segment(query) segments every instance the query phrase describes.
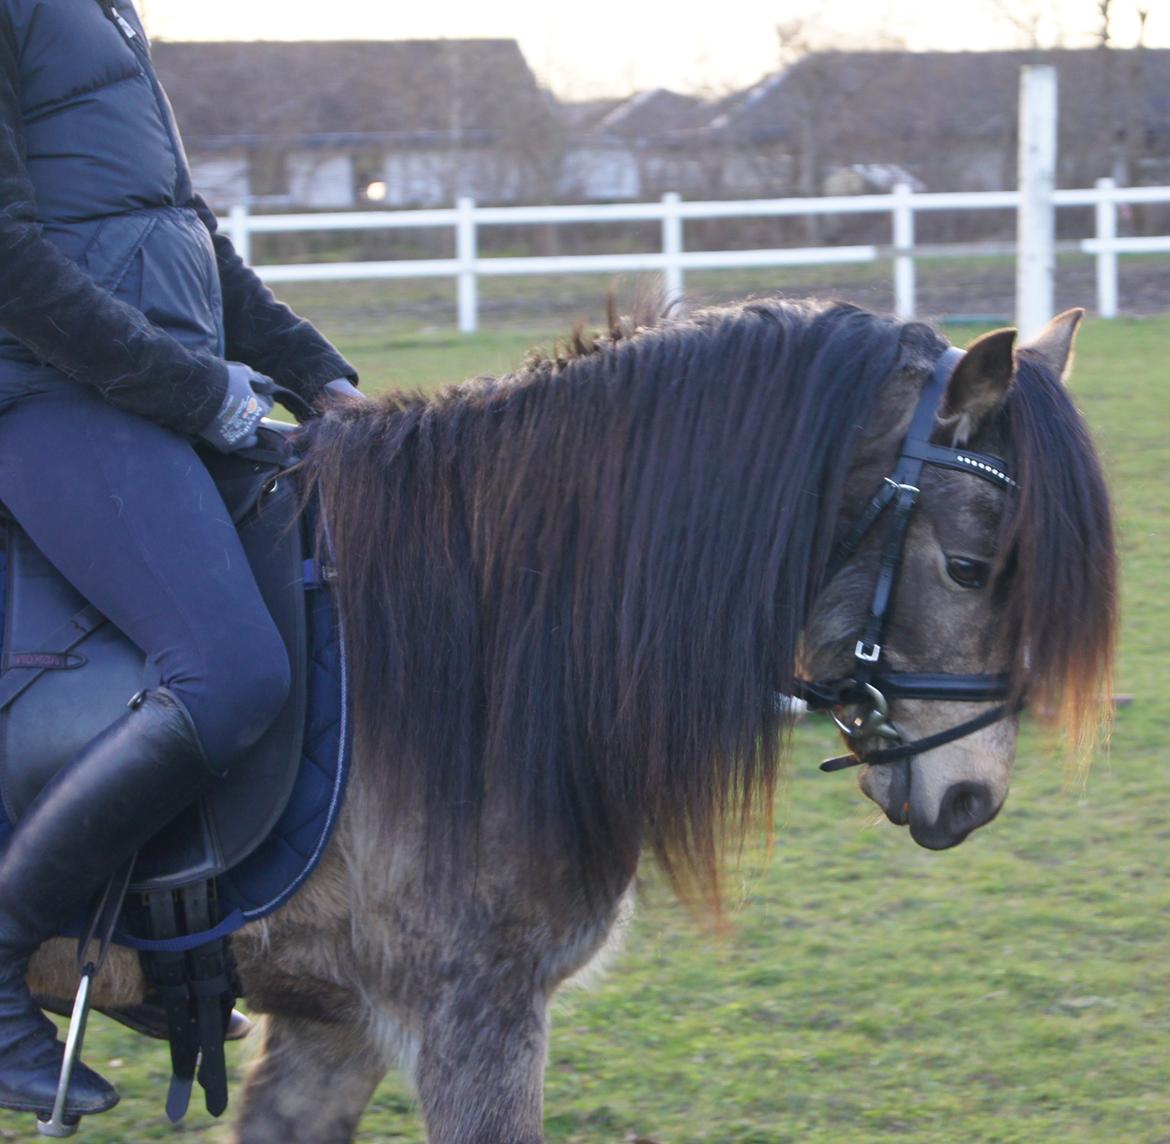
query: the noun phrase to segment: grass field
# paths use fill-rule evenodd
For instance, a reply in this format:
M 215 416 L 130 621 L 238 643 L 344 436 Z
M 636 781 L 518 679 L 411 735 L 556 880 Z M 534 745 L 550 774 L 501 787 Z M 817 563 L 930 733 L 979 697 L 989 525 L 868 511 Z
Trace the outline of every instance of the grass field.
M 707 935 L 649 879 L 625 952 L 605 979 L 589 990 L 566 994 L 556 1005 L 546 1093 L 547 1135 L 556 1144 L 633 1141 L 685 1144 L 944 1142 L 1153 1144 L 1170 1141 L 1170 777 L 1165 755 L 1170 716 L 1162 691 L 1170 666 L 1170 319 L 1088 323 L 1081 340 L 1074 387 L 1105 455 L 1121 519 L 1124 566 L 1124 625 L 1119 690 L 1134 694 L 1134 704 L 1119 713 L 1109 753 L 1098 759 L 1085 785 L 1071 785 L 1031 733 L 1023 737 L 1012 794 L 998 821 L 952 852 L 919 851 L 904 831 L 880 824 L 848 775 L 822 776 L 814 765 L 833 743 L 819 724 L 800 728 L 779 810 L 773 858 L 765 868 L 757 845 L 732 880 L 738 900 L 728 937 Z M 512 366 L 550 331 L 528 330 L 463 338 L 443 333 L 379 332 L 369 323 L 339 321 L 333 331 L 372 384 L 427 385 Z M 90 1033 L 89 1060 L 118 1083 L 125 1097 L 119 1110 L 88 1123 L 82 1137 L 93 1144 L 181 1138 L 210 1144 L 227 1139 L 227 1129 L 196 1113 L 176 1134 L 162 1118 L 166 1053 L 96 1019 Z M 381 1087 L 358 1136 L 362 1142 L 424 1140 L 407 1090 L 393 1078 Z M 0 1114 L 0 1140 L 25 1138 L 29 1119 Z

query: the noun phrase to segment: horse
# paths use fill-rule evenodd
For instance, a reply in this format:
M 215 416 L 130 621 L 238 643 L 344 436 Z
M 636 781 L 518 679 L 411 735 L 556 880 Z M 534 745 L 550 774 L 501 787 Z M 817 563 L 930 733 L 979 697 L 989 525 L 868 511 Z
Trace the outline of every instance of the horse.
M 786 753 L 798 680 L 845 680 L 874 649 L 859 637 L 875 619 L 874 583 L 887 594 L 879 635 L 891 678 L 935 680 L 934 696 L 905 689 L 875 712 L 841 692 L 836 707 L 864 793 L 924 847 L 949 848 L 995 817 L 1007 793 L 1023 701 L 1085 747 L 1105 716 L 1116 627 L 1116 569 L 1108 495 L 1090 439 L 1063 383 L 1080 312 L 1066 313 L 1022 345 L 1013 329 L 984 334 L 961 358 L 931 326 L 877 316 L 847 304 L 758 299 L 584 334 L 504 377 L 476 379 L 431 397 L 398 393 L 334 409 L 299 430 L 304 494 L 322 505 L 347 643 L 355 721 L 354 768 L 341 821 L 319 870 L 285 907 L 235 936 L 235 954 L 251 1010 L 262 1015 L 261 1048 L 248 1073 L 234 1138 L 242 1144 L 349 1142 L 378 1083 L 396 1062 L 410 1075 L 432 1144 L 539 1144 L 551 996 L 614 946 L 631 912 L 635 874 L 647 854 L 694 909 L 720 915 L 720 868 L 744 830 L 769 822 L 778 768 Z M 111 958 L 96 987 L 105 1004 L 139 1001 L 142 981 L 131 955 Z M 67 995 L 70 951 L 57 942 L 33 961 L 35 987 Z M 936 456 L 912 482 L 895 477 L 916 415 Z M 887 531 L 866 523 L 878 496 L 910 504 Z M 920 396 L 941 377 L 941 401 L 922 415 Z M 908 752 L 887 761 L 891 724 Z

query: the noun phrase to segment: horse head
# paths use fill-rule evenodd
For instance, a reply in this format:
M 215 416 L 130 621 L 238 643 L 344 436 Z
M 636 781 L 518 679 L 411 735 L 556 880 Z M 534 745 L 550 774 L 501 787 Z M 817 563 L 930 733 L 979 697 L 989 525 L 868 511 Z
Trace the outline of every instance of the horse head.
M 848 477 L 839 536 L 853 537 L 848 561 L 831 567 L 806 632 L 806 669 L 813 680 L 847 679 L 852 687 L 839 690 L 835 714 L 860 769 L 860 788 L 896 825 L 908 825 L 915 842 L 932 849 L 951 848 L 997 815 L 1007 796 L 1016 748 L 1018 711 L 1027 701 L 1082 731 L 1102 697 L 1113 640 L 1113 559 L 1107 500 L 1087 437 L 1063 387 L 1081 310 L 1056 317 L 1037 337 L 1019 346 L 1013 328 L 981 336 L 937 383 L 942 397 L 919 417 L 917 446 L 912 414 L 926 399 L 921 367 L 894 374 L 872 428 L 860 439 Z M 913 488 L 889 477 L 915 464 Z

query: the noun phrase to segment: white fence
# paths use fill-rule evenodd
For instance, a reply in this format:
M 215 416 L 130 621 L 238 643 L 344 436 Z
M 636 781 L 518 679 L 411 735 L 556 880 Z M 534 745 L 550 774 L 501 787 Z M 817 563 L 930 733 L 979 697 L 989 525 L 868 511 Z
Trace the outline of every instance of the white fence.
M 1015 243 L 915 245 L 915 218 L 921 212 L 1019 209 L 1020 192 L 918 193 L 901 184 L 891 194 L 842 197 L 722 201 L 683 201 L 677 193 L 666 193 L 660 201 L 625 204 L 479 208 L 471 198 L 460 198 L 453 209 L 266 215 L 253 215 L 243 206 L 232 207 L 225 226 L 240 254 L 250 262 L 252 234 L 304 231 L 454 228 L 455 258 L 259 266 L 256 271 L 269 282 L 449 277 L 456 281 L 459 330 L 473 333 L 478 327 L 478 282 L 481 277 L 594 273 L 654 272 L 662 274 L 668 298 L 682 293 L 686 270 L 878 262 L 892 260 L 896 314 L 906 319 L 916 316 L 916 263 L 919 259 L 960 255 L 1016 254 Z M 687 251 L 684 224 L 691 220 L 831 215 L 888 213 L 891 223 L 891 244 L 722 251 Z M 1170 236 L 1118 237 L 1118 209 L 1121 204 L 1170 203 L 1170 187 L 1119 187 L 1105 177 L 1093 188 L 1054 191 L 1055 207 L 1095 207 L 1095 236 L 1056 244 L 1059 252 L 1078 251 L 1096 256 L 1098 312 L 1105 318 L 1118 315 L 1118 254 L 1170 252 Z M 478 232 L 482 227 L 655 220 L 661 225 L 661 250 L 636 253 L 535 257 L 479 257 Z

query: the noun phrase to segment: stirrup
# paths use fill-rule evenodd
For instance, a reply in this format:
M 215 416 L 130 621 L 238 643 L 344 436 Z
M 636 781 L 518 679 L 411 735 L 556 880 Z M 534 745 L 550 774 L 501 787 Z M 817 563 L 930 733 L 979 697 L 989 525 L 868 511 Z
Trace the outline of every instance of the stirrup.
M 90 998 L 93 979 L 104 963 L 112 943 L 113 933 L 127 893 L 136 855 L 131 856 L 107 883 L 87 929 L 79 940 L 78 953 L 80 979 L 70 1020 L 54 1104 L 48 1121 L 38 1117 L 37 1132 L 41 1137 L 64 1138 L 73 1136 L 78 1130 L 81 1116 L 67 1116 L 66 1111 L 69 1088 L 76 1064 L 80 1061 L 91 1004 Z M 96 957 L 92 961 L 86 958 L 89 947 L 96 939 L 98 946 Z

